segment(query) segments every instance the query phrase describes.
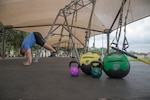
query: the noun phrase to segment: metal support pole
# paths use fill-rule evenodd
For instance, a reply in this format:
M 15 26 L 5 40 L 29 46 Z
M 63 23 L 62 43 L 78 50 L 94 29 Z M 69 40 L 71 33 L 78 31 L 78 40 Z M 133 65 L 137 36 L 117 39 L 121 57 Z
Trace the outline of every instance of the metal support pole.
M 6 32 L 4 27 L 3 26 L 2 33 L 2 49 L 1 54 L 3 59 L 5 59 L 6 47 Z
M 56 22 L 59 16 L 61 10 L 59 10 L 59 12 L 52 25 L 47 35 L 44 39 L 45 39 L 46 42 L 47 40 L 50 35 L 51 33 L 52 35 L 52 30 L 55 25 Z M 34 62 L 38 62 L 38 61 L 40 57 L 40 55 L 43 49 L 43 47 L 41 47 L 41 48 L 37 56 L 38 57 L 36 57 Z
M 105 35 L 107 35 L 107 54 L 109 54 L 109 50 L 110 38 L 110 33 L 109 32 Z
M 59 12 L 54 21 L 46 37 L 45 38 L 46 42 L 50 34 L 52 34 L 52 30 L 55 25 L 58 18 L 61 10 L 59 10 Z
M 73 46 L 74 49 L 77 57 L 78 63 L 80 58 L 76 47 L 76 46 L 75 42 L 73 38 L 72 33 L 70 28 L 66 17 L 64 11 L 63 13 L 66 24 L 66 25 L 68 29 L 69 33 Z
M 93 0 L 92 2 L 93 6 L 92 4 L 92 9 L 89 21 L 88 26 L 87 30 L 88 28 L 85 38 L 85 52 L 89 51 L 88 50 L 89 40 L 91 34 L 91 30 L 89 29 L 91 29 L 92 19 L 95 7 L 96 1 L 97 0 Z

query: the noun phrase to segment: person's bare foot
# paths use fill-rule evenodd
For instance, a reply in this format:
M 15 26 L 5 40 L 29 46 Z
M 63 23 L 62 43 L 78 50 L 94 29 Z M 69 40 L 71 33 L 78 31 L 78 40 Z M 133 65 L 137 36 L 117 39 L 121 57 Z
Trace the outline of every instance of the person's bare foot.
M 23 65 L 31 65 L 31 63 L 27 62 L 23 62 Z

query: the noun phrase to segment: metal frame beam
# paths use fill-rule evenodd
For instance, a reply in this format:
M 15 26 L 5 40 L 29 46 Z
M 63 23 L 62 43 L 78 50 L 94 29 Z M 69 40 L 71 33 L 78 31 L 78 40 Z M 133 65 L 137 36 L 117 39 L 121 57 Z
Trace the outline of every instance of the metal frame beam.
M 38 25 L 24 26 L 19 26 L 7 25 L 3 26 L 7 29 L 16 28 L 16 29 L 21 28 L 26 28 L 39 27 L 48 27 L 53 25 L 51 24 L 46 24 L 48 25 L 44 24 L 46 25 Z M 84 30 L 88 30 L 88 29 L 89 28 L 82 27 L 71 25 L 69 25 L 69 27 L 76 28 Z M 99 32 L 102 33 L 100 32 L 105 33 L 105 31 L 93 29 L 91 27 L 89 30 L 94 32 Z M 58 25 L 63 26 L 63 24 L 62 24 L 56 24 L 53 26 L 58 26 L 56 25 L 60 26 Z M 65 24 L 64 26 L 66 26 Z

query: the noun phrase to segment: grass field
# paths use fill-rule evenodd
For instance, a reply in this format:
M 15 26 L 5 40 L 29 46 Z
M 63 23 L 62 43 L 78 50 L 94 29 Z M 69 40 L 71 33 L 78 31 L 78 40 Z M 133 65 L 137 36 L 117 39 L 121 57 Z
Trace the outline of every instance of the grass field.
M 131 61 L 139 61 L 139 60 L 129 57 L 128 56 L 128 60 Z M 145 58 L 145 60 L 150 61 L 150 58 Z

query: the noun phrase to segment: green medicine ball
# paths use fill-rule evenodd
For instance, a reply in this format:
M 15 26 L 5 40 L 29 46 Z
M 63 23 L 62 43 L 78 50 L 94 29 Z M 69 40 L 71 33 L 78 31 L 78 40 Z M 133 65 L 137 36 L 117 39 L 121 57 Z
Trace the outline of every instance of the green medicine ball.
M 115 52 L 110 54 L 106 56 L 105 55 L 103 62 L 104 60 L 104 68 L 103 68 L 105 73 L 111 78 L 122 78 L 126 76 L 126 74 L 127 76 L 130 70 L 130 65 L 128 59 L 125 54 L 122 54 L 118 52 Z

